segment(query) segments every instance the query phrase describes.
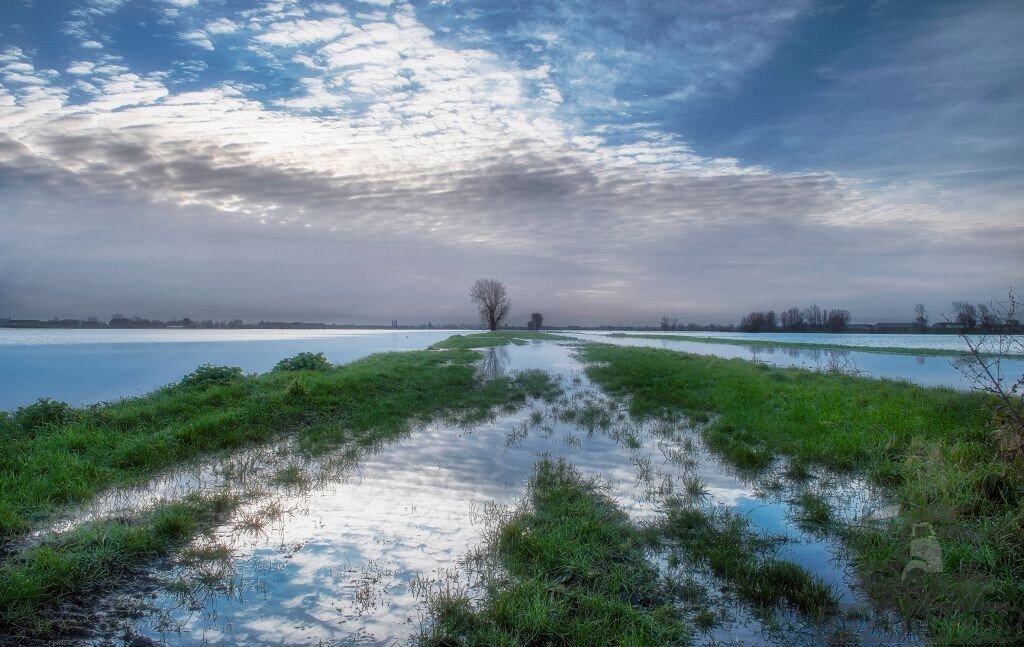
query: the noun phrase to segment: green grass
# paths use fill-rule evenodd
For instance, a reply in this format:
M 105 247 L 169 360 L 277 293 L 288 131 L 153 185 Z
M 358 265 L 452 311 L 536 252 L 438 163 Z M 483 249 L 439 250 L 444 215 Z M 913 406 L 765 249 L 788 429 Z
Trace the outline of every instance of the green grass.
M 667 539 L 670 546 L 679 548 L 683 559 L 692 563 L 709 567 L 712 572 L 734 589 L 741 599 L 760 607 L 774 608 L 783 604 L 817 620 L 821 620 L 838 611 L 838 602 L 832 590 L 800 566 L 773 556 L 773 542 L 752 532 L 747 518 L 723 508 L 708 510 L 684 505 L 677 501 L 668 501 L 666 521 L 650 530 L 654 536 L 663 540 Z
M 644 557 L 644 536 L 594 483 L 586 481 L 568 463 L 542 459 L 537 465 L 528 489 L 528 505 L 504 522 L 489 548 L 500 561 L 505 574 L 501 581 L 492 582 L 485 598 L 475 610 L 464 596 L 439 596 L 432 601 L 433 627 L 423 642 L 428 645 L 659 645 L 684 644 L 689 633 L 657 584 L 656 574 Z
M 12 555 L 0 565 L 0 639 L 44 638 L 52 640 L 82 628 L 74 623 L 81 621 L 73 614 L 67 619 L 54 608 L 62 602 L 80 600 L 92 593 L 128 582 L 142 561 L 166 555 L 173 549 L 185 543 L 198 531 L 208 527 L 234 509 L 237 502 L 233 497 L 222 495 L 204 496 L 194 495 L 174 503 L 163 505 L 132 518 L 93 522 Z
M 897 518 L 876 528 L 840 526 L 810 500 L 802 503 L 811 520 L 831 524 L 854 550 L 854 562 L 873 597 L 923 623 L 929 633 L 937 639 L 1004 640 L 1024 634 L 1024 480 L 1021 465 L 1004 459 L 988 427 L 995 403 L 987 395 L 940 388 L 924 388 L 900 382 L 769 367 L 739 360 L 726 360 L 655 349 L 590 345 L 581 349 L 591 378 L 609 393 L 629 399 L 632 415 L 670 417 L 685 415 L 711 423 L 703 431 L 706 443 L 726 460 L 744 470 L 762 470 L 783 454 L 805 467 L 813 464 L 864 475 L 888 489 L 901 511 Z M 943 553 L 942 573 L 930 573 L 909 583 L 900 576 L 911 559 L 915 525 L 928 523 Z
M 516 408 L 530 396 L 540 396 L 557 388 L 543 372 L 526 372 L 486 382 L 474 378 L 474 365 L 480 354 L 466 349 L 378 354 L 343 366 L 316 370 L 279 370 L 251 377 L 220 367 L 203 367 L 177 385 L 160 389 L 146 396 L 115 403 L 77 409 L 51 402 L 41 402 L 0 420 L 0 435 L 5 451 L 0 454 L 0 540 L 14 538 L 67 505 L 87 501 L 107 488 L 140 482 L 162 468 L 216 450 L 229 450 L 289 433 L 295 435 L 302 450 L 313 454 L 342 442 L 371 442 L 407 431 L 411 423 L 446 416 L 475 421 L 487 417 L 495 407 Z
M 968 356 L 970 352 L 963 350 L 951 350 L 930 348 L 862 346 L 808 342 L 721 338 L 717 337 L 631 333 L 612 333 L 610 337 L 623 337 L 735 345 L 739 346 L 772 348 L 776 347 L 821 350 L 833 350 L 854 351 L 883 354 L 895 354 L 921 356 Z M 1024 358 L 1024 355 L 1002 355 L 1009 358 Z M 994 353 L 980 353 L 984 357 L 996 357 Z
M 432 345 L 430 349 L 467 349 L 486 348 L 511 344 L 518 345 L 526 345 L 530 340 L 553 341 L 571 339 L 563 336 L 542 332 L 503 330 L 498 331 L 477 333 L 466 335 L 455 335 Z

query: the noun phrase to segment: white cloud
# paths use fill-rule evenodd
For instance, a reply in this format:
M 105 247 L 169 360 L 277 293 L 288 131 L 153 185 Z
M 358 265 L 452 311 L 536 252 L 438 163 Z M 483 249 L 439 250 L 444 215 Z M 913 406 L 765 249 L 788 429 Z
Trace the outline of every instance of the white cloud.
M 255 40 L 270 45 L 288 47 L 294 47 L 305 44 L 332 40 L 344 34 L 351 32 L 352 28 L 351 22 L 345 18 L 329 18 L 320 20 L 299 20 L 269 24 L 267 32 L 257 36 Z
M 184 32 L 179 35 L 181 39 L 189 43 L 207 50 L 213 51 L 215 49 L 213 44 L 205 31 L 199 30 L 191 30 L 193 31 Z
M 207 23 L 205 26 L 205 31 L 210 34 L 220 35 L 221 34 L 232 34 L 240 29 L 239 25 L 232 20 L 222 17 Z

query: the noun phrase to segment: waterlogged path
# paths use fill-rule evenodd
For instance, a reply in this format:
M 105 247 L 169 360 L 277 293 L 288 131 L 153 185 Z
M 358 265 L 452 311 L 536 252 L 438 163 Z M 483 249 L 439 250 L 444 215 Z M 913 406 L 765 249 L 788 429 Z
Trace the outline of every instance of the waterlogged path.
M 570 344 L 534 343 L 488 349 L 480 366 L 484 378 L 524 369 L 541 369 L 559 377 L 565 394 L 551 402 L 535 401 L 518 411 L 470 428 L 435 423 L 418 429 L 405 438 L 360 454 L 339 452 L 317 460 L 302 461 L 283 443 L 162 476 L 149 488 L 113 494 L 95 503 L 81 517 L 129 514 L 155 497 L 182 496 L 192 490 L 243 489 L 258 482 L 260 495 L 207 537 L 202 537 L 169 564 L 152 573 L 157 585 L 139 608 L 139 591 L 124 592 L 104 603 L 129 618 L 108 625 L 101 638 L 124 639 L 139 635 L 170 644 L 401 644 L 413 642 L 426 623 L 429 597 L 443 591 L 474 593 L 479 573 L 468 558 L 507 508 L 522 499 L 525 485 L 539 456 L 565 457 L 585 474 L 607 480 L 612 497 L 636 520 L 656 520 L 668 495 L 690 495 L 699 506 L 726 506 L 749 516 L 755 530 L 780 536 L 778 557 L 799 563 L 833 588 L 843 608 L 838 627 L 818 628 L 795 616 L 776 616 L 777 627 L 722 590 L 710 574 L 672 565 L 667 553 L 650 555 L 665 577 L 702 588 L 700 599 L 679 599 L 677 606 L 688 622 L 709 608 L 724 612 L 714 627 L 695 636 L 697 645 L 743 640 L 748 644 L 820 644 L 837 629 L 868 642 L 893 638 L 856 618 L 870 616 L 840 546 L 829 538 L 801 528 L 794 502 L 808 487 L 824 498 L 843 519 L 867 524 L 884 504 L 865 484 L 822 473 L 798 484 L 780 478 L 783 464 L 757 478 L 741 475 L 705 450 L 698 430 L 683 421 L 673 424 L 630 420 L 622 404 L 609 399 L 587 380 Z

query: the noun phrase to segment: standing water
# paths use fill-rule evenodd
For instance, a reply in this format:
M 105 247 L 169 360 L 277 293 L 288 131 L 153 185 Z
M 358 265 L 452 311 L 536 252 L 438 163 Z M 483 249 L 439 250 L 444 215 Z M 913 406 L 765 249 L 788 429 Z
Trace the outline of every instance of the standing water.
M 119 620 L 97 637 L 124 638 L 142 636 L 172 644 L 402 644 L 415 641 L 429 623 L 428 600 L 441 590 L 479 596 L 479 573 L 471 558 L 486 529 L 520 500 L 535 463 L 541 456 L 564 457 L 587 475 L 604 479 L 614 500 L 639 522 L 659 519 L 667 496 L 692 489 L 701 506 L 728 508 L 750 518 L 755 531 L 769 533 L 778 540 L 777 557 L 798 563 L 832 587 L 844 610 L 838 619 L 846 633 L 863 641 L 894 640 L 880 628 L 864 623 L 866 604 L 838 541 L 802 529 L 796 521 L 795 485 L 741 474 L 715 457 L 701 444 L 699 429 L 682 420 L 674 423 L 630 419 L 623 403 L 608 398 L 587 380 L 571 346 L 537 341 L 528 345 L 487 349 L 481 368 L 485 378 L 516 370 L 542 369 L 558 377 L 565 392 L 555 400 L 530 402 L 524 409 L 469 428 L 441 423 L 418 428 L 403 439 L 362 452 L 341 450 L 318 460 L 299 460 L 286 442 L 162 476 L 146 488 L 113 494 L 94 504 L 78 518 L 127 514 L 153 500 L 184 496 L 189 491 L 244 490 L 257 483 L 258 495 L 229 521 L 151 574 L 157 584 L 143 605 L 136 605 L 137 590 L 106 601 L 139 620 Z M 666 554 L 651 554 L 665 579 L 684 578 L 704 589 L 705 603 L 678 600 L 678 609 L 689 619 L 711 604 L 724 612 L 712 627 L 694 637 L 697 644 L 737 640 L 780 644 L 825 642 L 831 633 L 787 613 L 768 618 L 723 591 L 711 574 L 674 568 Z M 821 492 L 842 518 L 865 522 L 883 502 L 865 483 L 820 474 Z

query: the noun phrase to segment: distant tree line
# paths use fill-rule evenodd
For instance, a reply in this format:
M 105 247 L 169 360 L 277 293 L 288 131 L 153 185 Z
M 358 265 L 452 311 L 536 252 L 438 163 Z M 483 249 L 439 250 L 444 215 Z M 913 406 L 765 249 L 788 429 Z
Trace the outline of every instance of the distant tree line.
M 999 332 L 1015 332 L 1021 330 L 1021 322 L 1012 316 L 1001 316 L 998 307 L 994 304 L 980 303 L 976 305 L 965 301 L 956 301 L 952 303 L 953 323 L 965 331 L 986 333 Z
M 796 307 L 789 308 L 778 315 L 774 310 L 764 311 L 753 311 L 741 318 L 739 329 L 745 332 L 767 332 L 776 331 L 799 332 L 831 332 L 836 333 L 845 331 L 849 327 L 851 316 L 850 311 L 845 309 L 830 309 L 826 310 L 815 304 L 803 309 Z

